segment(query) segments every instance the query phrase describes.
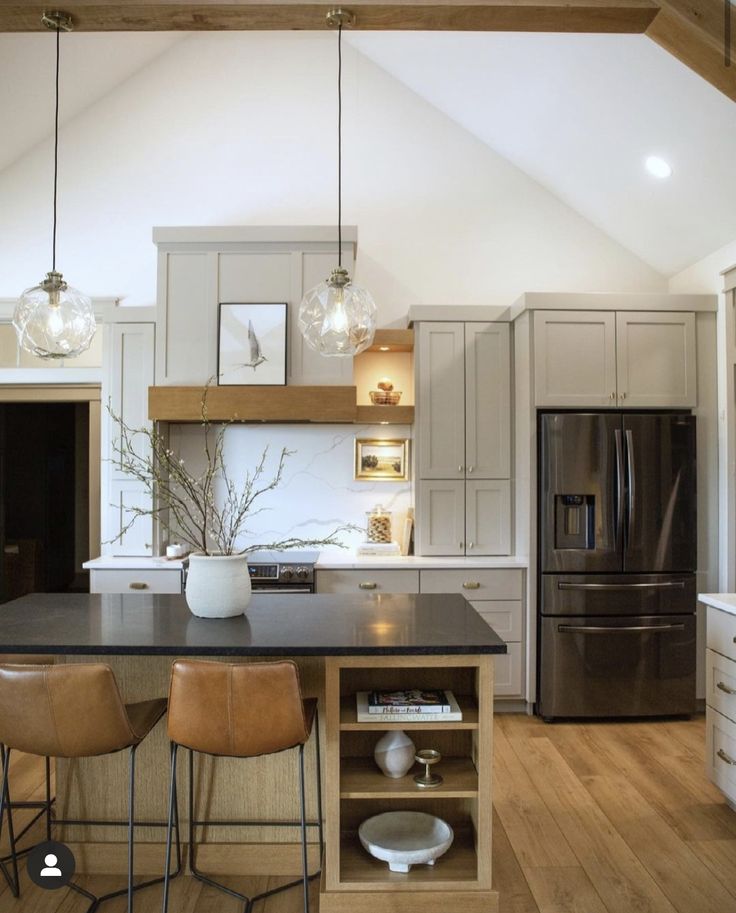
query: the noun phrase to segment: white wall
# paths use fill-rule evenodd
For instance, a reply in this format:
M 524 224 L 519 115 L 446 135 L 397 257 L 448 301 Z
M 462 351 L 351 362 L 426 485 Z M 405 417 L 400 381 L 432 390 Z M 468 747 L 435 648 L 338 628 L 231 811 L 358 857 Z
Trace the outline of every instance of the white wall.
M 155 249 L 150 239 L 153 225 L 330 224 L 336 217 L 335 35 L 316 33 L 196 34 L 175 44 L 106 97 L 69 121 L 62 130 L 58 265 L 71 283 L 91 294 L 120 294 L 128 304 L 149 304 L 155 301 Z M 359 225 L 358 277 L 375 293 L 383 325 L 399 320 L 413 303 L 509 304 L 525 291 L 665 291 L 665 279 L 494 152 L 348 45 L 344 49 L 344 222 Z M 49 265 L 51 145 L 47 140 L 0 174 L 0 295 L 12 296 L 42 278 Z
M 679 273 L 672 276 L 669 281 L 669 291 L 673 293 L 720 293 L 723 289 L 723 281 L 720 274 L 736 264 L 736 240 L 716 251 Z
M 266 493 L 254 506 L 264 511 L 253 517 L 239 543 L 240 547 L 266 544 L 288 537 L 323 538 L 338 526 L 351 524 L 365 528 L 365 513 L 380 503 L 392 511 L 392 532 L 396 541 L 400 541 L 407 508 L 411 506 L 410 482 L 374 482 L 354 481 L 354 438 L 405 438 L 411 435 L 411 426 L 391 426 L 390 430 L 381 426 L 323 425 L 232 425 L 226 431 L 224 458 L 230 476 L 236 480 L 244 477 L 247 471 L 254 469 L 266 447 L 270 447 L 265 479 L 271 480 L 282 446 L 293 452 L 287 461 L 282 483 L 275 491 Z M 204 466 L 202 430 L 199 425 L 171 426 L 171 446 L 185 460 L 190 471 L 195 472 Z M 351 549 L 366 538 L 360 530 L 341 534 L 341 541 Z

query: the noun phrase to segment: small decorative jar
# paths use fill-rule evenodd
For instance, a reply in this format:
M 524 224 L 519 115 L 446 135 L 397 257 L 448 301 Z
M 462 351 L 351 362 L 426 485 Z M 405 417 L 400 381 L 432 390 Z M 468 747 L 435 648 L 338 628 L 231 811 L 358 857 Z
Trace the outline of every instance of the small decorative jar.
M 386 777 L 398 779 L 405 776 L 414 764 L 416 751 L 415 745 L 405 732 L 400 730 L 393 730 L 385 733 L 376 744 L 374 751 L 374 760 Z
M 374 509 L 366 514 L 367 518 L 367 538 L 369 542 L 380 543 L 391 543 L 392 539 L 391 522 L 391 511 L 385 510 L 381 505 L 377 505 Z

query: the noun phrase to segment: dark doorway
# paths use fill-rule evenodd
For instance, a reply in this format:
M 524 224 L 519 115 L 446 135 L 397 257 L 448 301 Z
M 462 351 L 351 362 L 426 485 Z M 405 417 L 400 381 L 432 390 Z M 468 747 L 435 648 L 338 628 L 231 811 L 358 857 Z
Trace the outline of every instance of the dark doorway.
M 81 566 L 89 558 L 89 403 L 0 403 L 0 542 L 3 558 L 0 586 L 0 600 L 7 601 L 30 592 L 59 592 L 88 591 L 88 576 Z

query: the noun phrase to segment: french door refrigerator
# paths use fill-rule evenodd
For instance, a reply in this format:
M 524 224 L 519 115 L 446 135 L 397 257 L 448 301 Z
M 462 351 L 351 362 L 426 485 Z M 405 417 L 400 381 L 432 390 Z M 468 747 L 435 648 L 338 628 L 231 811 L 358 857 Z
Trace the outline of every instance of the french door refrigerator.
M 619 717 L 690 714 L 695 711 L 696 619 L 696 475 L 695 418 L 689 414 L 616 412 L 594 413 L 539 413 L 539 671 L 538 712 L 545 720 L 560 717 Z

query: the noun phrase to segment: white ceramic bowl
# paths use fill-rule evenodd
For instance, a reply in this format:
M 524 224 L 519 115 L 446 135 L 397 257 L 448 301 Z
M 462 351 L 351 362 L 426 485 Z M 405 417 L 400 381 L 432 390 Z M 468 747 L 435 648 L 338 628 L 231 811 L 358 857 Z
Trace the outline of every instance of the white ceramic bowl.
M 388 863 L 390 871 L 407 873 L 412 865 L 421 864 L 431 865 L 448 850 L 454 839 L 453 829 L 442 819 L 426 813 L 407 811 L 397 811 L 379 814 L 364 821 L 359 827 L 359 838 L 364 848 L 374 857 Z

